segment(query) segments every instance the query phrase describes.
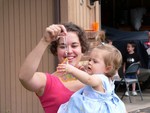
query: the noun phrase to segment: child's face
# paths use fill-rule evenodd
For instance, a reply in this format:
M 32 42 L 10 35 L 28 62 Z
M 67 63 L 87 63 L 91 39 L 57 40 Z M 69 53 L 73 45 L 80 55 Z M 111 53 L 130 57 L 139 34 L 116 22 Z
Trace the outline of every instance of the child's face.
M 94 51 L 93 49 L 90 55 L 90 59 L 89 59 L 87 72 L 90 74 L 107 73 L 106 72 L 106 65 L 105 65 L 103 57 L 105 53 L 105 51 L 101 51 L 101 50 L 95 48 Z
M 135 49 L 131 44 L 127 44 L 127 49 L 128 53 L 130 53 L 134 52 L 134 48 Z

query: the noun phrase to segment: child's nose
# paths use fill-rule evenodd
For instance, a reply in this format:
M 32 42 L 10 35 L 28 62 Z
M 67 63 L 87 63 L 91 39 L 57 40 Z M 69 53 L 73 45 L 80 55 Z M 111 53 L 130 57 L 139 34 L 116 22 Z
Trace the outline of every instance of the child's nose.
M 90 60 L 89 59 L 88 64 L 91 64 L 93 62 Z

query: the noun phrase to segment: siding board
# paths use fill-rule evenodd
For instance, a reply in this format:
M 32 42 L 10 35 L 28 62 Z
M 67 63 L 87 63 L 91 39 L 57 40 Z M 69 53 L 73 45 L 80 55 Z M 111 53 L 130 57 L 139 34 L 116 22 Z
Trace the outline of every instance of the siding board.
M 25 58 L 26 54 L 26 42 L 25 37 L 26 37 L 25 22 L 25 1 L 23 0 L 18 1 L 19 3 L 19 11 L 20 17 L 19 15 L 20 21 L 19 25 L 20 27 L 20 37 L 17 37 L 21 40 L 17 43 L 19 44 L 20 42 L 20 64 L 20 66 Z M 21 112 L 21 113 L 25 112 L 29 113 L 27 111 L 27 94 L 26 90 L 22 87 L 20 87 L 20 85 L 17 81 L 17 88 L 19 92 L 18 97 L 19 95 L 17 102 L 17 113 Z M 19 104 L 21 105 L 18 105 Z
M 0 82 L 0 112 L 3 113 L 5 112 L 5 106 L 6 108 L 5 104 L 6 106 L 5 97 L 5 85 L 4 87 L 5 81 L 5 73 L 4 75 L 5 71 L 5 64 L 4 60 L 5 62 L 4 49 L 4 15 L 3 17 L 4 13 L 4 2 L 2 1 L 0 1 L 0 15 L 1 19 L 0 24 L 0 36 L 1 34 L 0 39 L 0 53 L 1 51 L 0 59 L 0 63 L 1 61 L 0 66 L 0 73 L 1 71 L 0 79 L 1 77 Z
M 21 105 L 22 107 L 21 92 L 21 87 L 20 83 L 18 79 L 18 71 L 20 67 L 21 59 L 21 52 L 20 48 L 24 49 L 23 48 L 23 45 L 20 44 L 20 37 L 21 39 L 20 30 L 21 32 L 20 28 L 22 28 L 18 25 L 20 25 L 20 4 L 19 0 L 14 0 L 14 18 L 15 16 L 14 22 L 15 42 L 15 54 L 16 58 L 15 62 L 14 66 L 15 65 L 16 72 L 14 76 L 16 77 L 16 81 L 15 86 L 16 94 L 15 96 L 16 100 L 15 104 L 16 102 L 15 107 L 16 111 L 14 112 L 19 113 L 19 112 L 21 113 L 22 108 Z M 23 109 L 25 107 L 24 105 Z
M 10 47 L 10 74 L 11 72 L 10 77 L 10 92 L 11 98 L 10 96 L 11 100 L 10 103 L 11 105 L 10 112 L 14 112 L 16 111 L 15 107 L 16 108 L 15 106 L 16 104 L 15 100 L 17 99 L 15 98 L 16 92 L 15 84 L 16 80 L 16 76 L 12 76 L 16 74 L 15 63 L 15 57 L 16 59 L 15 52 L 15 38 L 14 33 L 15 35 L 14 29 L 15 25 L 14 27 L 14 3 L 13 5 L 14 1 L 12 0 L 10 0 L 9 3 L 9 24 L 10 32 L 9 30 L 10 35 L 9 33 Z M 14 104 L 11 104 L 12 103 Z
M 46 8 L 47 4 L 47 0 L 42 0 L 42 31 L 44 31 L 47 26 L 48 22 L 46 21 L 48 21 L 47 14 L 47 6 Z M 43 67 L 42 71 L 44 72 L 48 72 L 48 65 L 47 67 L 48 63 L 48 52 L 45 52 L 43 57 L 42 60 L 42 67 Z M 43 34 L 43 33 L 42 32 L 42 34 Z
M 48 0 L 47 8 L 47 14 L 48 12 L 47 16 L 48 20 L 47 19 L 48 23 L 46 27 L 50 25 L 51 24 L 53 24 L 54 20 L 55 22 L 53 15 L 54 12 L 55 14 L 54 10 L 55 12 L 54 8 L 54 4 L 53 6 L 54 2 L 53 0 Z M 47 49 L 48 53 L 48 59 L 49 63 L 48 61 L 48 67 L 52 67 L 52 66 L 56 67 L 56 63 L 55 65 L 56 62 L 50 62 L 52 61 L 56 61 L 56 57 L 55 59 L 54 57 L 50 51 L 48 50 Z M 54 72 L 54 68 L 48 68 L 48 72 Z M 51 6 L 51 8 L 48 4 L 52 4 Z M 44 27 L 44 29 L 45 29 L 45 28 Z
M 4 71 L 5 79 L 5 84 L 4 82 L 5 91 L 6 97 L 5 95 L 6 103 L 6 112 L 10 112 L 10 107 L 11 109 L 10 105 L 11 107 L 10 102 L 11 100 L 9 94 L 10 96 L 10 47 L 9 32 L 10 34 L 9 29 L 10 31 L 9 26 L 9 8 L 8 4 L 9 6 L 9 1 L 4 1 L 4 12 L 5 10 L 4 17 L 4 55 L 5 57 L 4 62 L 5 60 L 4 64 L 5 72 Z
M 52 11 L 47 11 L 51 8 L 47 8 L 49 7 L 54 8 L 51 6 L 52 0 L 1 0 L 0 3 L 0 17 L 1 15 L 0 24 L 0 49 L 1 53 L 0 58 L 0 73 L 1 71 L 0 80 L 0 113 L 43 113 L 43 110 L 39 101 L 36 95 L 35 94 L 28 91 L 21 85 L 19 80 L 18 79 L 18 75 L 20 67 L 28 53 L 32 50 L 40 39 L 42 35 L 42 33 L 46 26 L 53 23 L 53 19 L 51 19 L 52 15 L 53 15 Z M 45 62 L 40 66 L 39 70 L 44 70 L 48 71 L 49 67 L 48 66 L 49 58 L 48 52 L 44 54 L 44 60 L 40 63 Z M 47 19 L 49 18 L 50 20 Z M 52 65 L 53 70 L 54 70 Z
M 63 15 L 62 17 L 61 15 L 61 19 L 62 23 L 66 21 L 63 20 L 68 20 L 70 23 L 70 21 L 75 23 L 79 25 L 86 30 L 90 30 L 93 28 L 91 27 L 93 22 L 98 22 L 99 24 L 99 5 L 98 1 L 94 3 L 96 4 L 95 5 L 90 7 L 88 5 L 89 1 L 84 0 L 83 2 L 78 0 L 71 0 L 65 1 L 67 0 L 61 0 L 61 12 L 64 13 L 67 9 L 68 13 L 68 16 Z M 74 6 L 72 5 L 73 3 L 74 5 Z
M 30 23 L 31 25 L 30 17 L 31 13 L 30 15 L 31 9 L 30 0 L 24 0 L 25 4 L 25 34 L 26 32 L 25 37 L 25 45 L 26 49 L 25 47 L 26 53 L 26 57 L 28 55 L 31 50 L 31 28 Z M 33 111 L 32 107 L 33 109 L 32 99 L 33 97 L 31 92 L 27 91 L 27 112 L 30 113 L 28 112 L 33 112 L 32 109 Z
M 37 29 L 36 27 L 37 32 L 37 36 L 36 39 L 37 37 L 37 42 L 39 42 L 39 40 L 40 40 L 42 36 L 42 31 L 41 33 L 42 29 L 42 1 L 41 0 L 37 0 L 36 3 L 36 13 L 37 17 L 36 15 L 37 21 L 36 25 L 37 23 Z M 41 70 L 42 68 L 42 63 L 41 61 L 39 66 L 38 71 L 43 71 Z
M 36 45 L 37 41 L 36 40 L 37 35 L 35 34 L 37 33 L 36 30 L 36 22 L 37 24 L 36 17 L 36 0 L 32 0 L 31 3 L 32 8 L 31 13 L 31 48 L 33 49 Z
M 32 8 L 31 13 L 31 48 L 33 49 L 36 45 L 37 42 L 36 37 L 37 37 L 36 32 L 37 34 L 36 29 L 36 22 L 37 24 L 36 19 L 36 0 L 32 0 L 31 2 L 30 0 Z M 41 113 L 37 111 L 39 111 L 38 107 L 37 109 L 39 102 L 38 104 L 38 100 L 36 96 L 37 95 L 33 95 L 32 103 L 33 107 L 33 113 Z

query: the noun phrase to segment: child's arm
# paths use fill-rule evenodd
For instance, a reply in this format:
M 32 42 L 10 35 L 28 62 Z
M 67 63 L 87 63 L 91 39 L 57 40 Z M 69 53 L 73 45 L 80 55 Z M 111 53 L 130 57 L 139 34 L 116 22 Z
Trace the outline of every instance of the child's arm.
M 57 68 L 57 72 L 61 72 L 59 73 L 63 72 L 64 73 L 65 72 L 71 74 L 75 77 L 82 82 L 87 85 L 89 85 L 93 87 L 98 87 L 96 86 L 102 85 L 101 80 L 98 76 L 93 75 L 89 75 L 89 74 L 81 70 L 80 70 L 77 68 L 69 64 L 59 64 Z

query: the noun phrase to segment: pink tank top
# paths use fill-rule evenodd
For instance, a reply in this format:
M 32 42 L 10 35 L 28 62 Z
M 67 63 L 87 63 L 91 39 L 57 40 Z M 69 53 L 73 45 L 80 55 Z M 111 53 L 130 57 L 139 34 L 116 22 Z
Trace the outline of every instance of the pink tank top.
M 44 109 L 45 113 L 57 113 L 57 111 L 60 105 L 66 102 L 70 99 L 71 96 L 74 92 L 71 91 L 65 87 L 57 77 L 47 73 L 46 75 L 47 79 L 47 80 L 44 93 L 42 96 L 39 96 L 40 101 Z

